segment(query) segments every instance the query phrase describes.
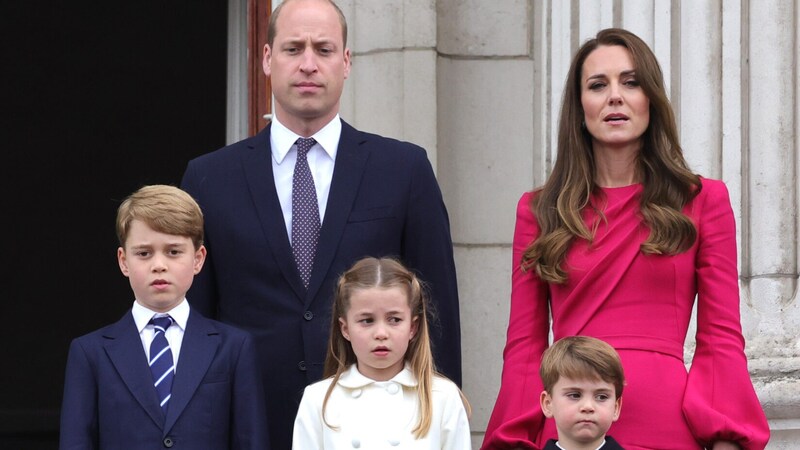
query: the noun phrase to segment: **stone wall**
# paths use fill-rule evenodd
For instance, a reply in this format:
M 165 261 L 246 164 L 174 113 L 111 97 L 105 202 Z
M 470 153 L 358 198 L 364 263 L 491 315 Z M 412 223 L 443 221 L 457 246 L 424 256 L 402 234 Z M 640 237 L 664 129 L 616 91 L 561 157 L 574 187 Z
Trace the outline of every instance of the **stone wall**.
M 795 0 L 694 1 L 666 0 L 340 0 L 350 26 L 350 46 L 354 53 L 353 70 L 345 89 L 341 117 L 360 128 L 424 145 L 434 163 L 451 217 L 462 307 L 464 389 L 475 409 L 471 421 L 477 450 L 498 390 L 509 307 L 511 244 L 516 202 L 522 193 L 542 183 L 553 163 L 558 110 L 564 81 L 573 51 L 599 29 L 612 26 L 629 28 L 650 44 L 659 58 L 678 119 L 685 154 L 695 172 L 727 182 L 737 221 L 740 256 L 741 313 L 751 374 L 774 433 L 768 449 L 800 448 L 800 308 L 797 301 L 798 257 L 798 168 L 797 134 L 800 115 L 797 28 L 799 13 Z M 686 344 L 686 362 L 691 360 L 693 337 L 691 331 Z

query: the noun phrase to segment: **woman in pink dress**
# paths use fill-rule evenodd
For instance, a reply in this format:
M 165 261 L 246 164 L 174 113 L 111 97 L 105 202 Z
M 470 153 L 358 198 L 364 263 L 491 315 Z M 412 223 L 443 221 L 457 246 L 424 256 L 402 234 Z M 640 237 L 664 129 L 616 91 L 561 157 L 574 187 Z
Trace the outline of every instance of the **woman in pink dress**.
M 720 181 L 703 178 L 691 172 L 682 154 L 674 115 L 665 91 L 662 73 L 654 54 L 642 40 L 623 29 L 605 29 L 583 45 L 573 59 L 564 93 L 559 126 L 557 161 L 543 188 L 524 194 L 518 204 L 514 241 L 511 309 L 500 392 L 489 423 L 482 449 L 538 449 L 557 434 L 553 421 L 544 419 L 537 400 L 543 387 L 538 375 L 541 354 L 547 346 L 551 315 L 554 340 L 573 335 L 590 335 L 613 344 L 621 356 L 627 380 L 620 419 L 608 431 L 625 449 L 764 449 L 770 435 L 767 422 L 749 377 L 740 322 L 735 223 L 726 186 Z M 697 302 L 696 350 L 688 373 L 683 360 L 683 347 L 695 298 Z

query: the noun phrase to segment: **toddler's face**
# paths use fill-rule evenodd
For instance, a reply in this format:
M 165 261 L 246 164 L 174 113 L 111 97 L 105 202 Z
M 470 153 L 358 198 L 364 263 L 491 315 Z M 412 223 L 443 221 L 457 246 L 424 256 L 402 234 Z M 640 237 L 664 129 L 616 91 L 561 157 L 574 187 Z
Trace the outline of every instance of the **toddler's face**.
M 621 399 L 615 398 L 615 389 L 614 385 L 599 379 L 593 380 L 577 380 L 561 376 L 552 389 L 552 395 L 542 391 L 540 400 L 542 409 L 546 417 L 554 418 L 557 426 L 559 442 L 568 449 L 577 446 L 591 446 L 595 449 L 604 440 L 605 434 L 613 422 L 618 419 L 621 406 Z

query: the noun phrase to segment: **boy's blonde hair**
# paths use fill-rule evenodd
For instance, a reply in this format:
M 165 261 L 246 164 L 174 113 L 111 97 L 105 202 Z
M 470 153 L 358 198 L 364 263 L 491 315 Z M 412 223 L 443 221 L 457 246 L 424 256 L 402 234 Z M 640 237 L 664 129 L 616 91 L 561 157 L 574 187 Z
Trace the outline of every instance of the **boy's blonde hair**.
M 194 199 L 186 192 L 176 187 L 167 185 L 152 185 L 142 187 L 124 200 L 118 208 L 116 224 L 117 235 L 120 245 L 124 248 L 126 243 L 131 224 L 135 220 L 142 221 L 155 231 L 172 235 L 188 237 L 192 240 L 195 250 L 199 249 L 204 240 L 203 217 L 201 209 Z
M 434 375 L 441 376 L 435 371 L 429 335 L 427 297 L 423 284 L 414 274 L 395 259 L 366 257 L 358 261 L 339 278 L 334 298 L 329 345 L 324 368 L 324 378 L 333 377 L 323 402 L 323 419 L 328 427 L 334 428 L 325 417 L 325 410 L 331 394 L 342 373 L 351 365 L 358 361 L 349 341 L 343 337 L 338 318 L 345 318 L 350 306 L 350 299 L 354 291 L 373 288 L 385 289 L 399 287 L 407 293 L 412 320 L 417 320 L 417 331 L 410 341 L 404 359 L 410 366 L 418 382 L 419 410 L 419 422 L 413 430 L 414 436 L 418 439 L 426 436 L 430 430 L 432 418 L 432 381 Z M 469 411 L 469 406 L 462 394 L 462 399 Z
M 543 352 L 540 373 L 545 391 L 552 396 L 552 388 L 562 376 L 577 380 L 587 380 L 600 379 L 614 385 L 616 399 L 621 398 L 624 385 L 624 374 L 622 365 L 618 354 L 614 348 L 602 340 L 586 336 L 573 336 L 560 339 Z

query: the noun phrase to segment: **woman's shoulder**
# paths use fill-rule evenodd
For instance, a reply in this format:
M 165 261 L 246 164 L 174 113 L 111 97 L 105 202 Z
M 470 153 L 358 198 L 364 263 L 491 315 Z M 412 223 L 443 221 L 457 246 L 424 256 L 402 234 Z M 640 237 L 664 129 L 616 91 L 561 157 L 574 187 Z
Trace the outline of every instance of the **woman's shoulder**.
M 530 205 L 534 198 L 540 194 L 542 188 L 538 188 L 522 193 L 519 200 L 519 204 Z
M 540 193 L 542 189 L 536 189 L 524 192 L 520 197 L 517 204 L 517 215 L 523 214 L 528 215 L 533 215 L 533 203 L 535 199 Z
M 708 178 L 701 176 L 700 175 L 701 189 L 696 198 L 702 198 L 706 201 L 712 201 L 724 199 L 729 199 L 729 195 L 727 187 L 724 181 L 718 179 Z

